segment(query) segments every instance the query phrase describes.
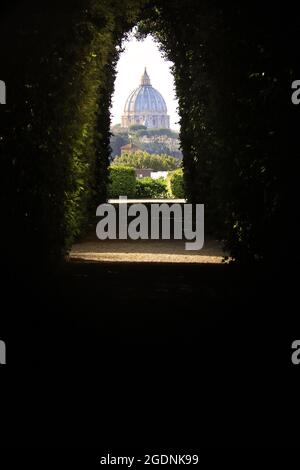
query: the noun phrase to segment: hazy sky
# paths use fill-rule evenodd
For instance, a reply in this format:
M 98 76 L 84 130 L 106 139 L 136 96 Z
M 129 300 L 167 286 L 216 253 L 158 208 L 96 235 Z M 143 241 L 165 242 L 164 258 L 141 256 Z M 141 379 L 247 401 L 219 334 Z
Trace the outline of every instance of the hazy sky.
M 123 113 L 125 102 L 130 93 L 139 86 L 142 74 L 146 65 L 148 74 L 150 78 L 152 86 L 160 92 L 166 101 L 168 112 L 170 119 L 171 128 L 176 129 L 179 127 L 177 123 L 179 119 L 176 109 L 178 105 L 175 98 L 174 83 L 173 77 L 170 71 L 171 62 L 165 61 L 162 57 L 157 45 L 150 35 L 143 41 L 137 41 L 134 37 L 124 44 L 126 47 L 124 52 L 120 54 L 120 59 L 117 65 L 117 75 L 115 85 L 115 92 L 113 96 L 112 107 L 111 111 L 112 115 L 112 124 L 116 124 L 121 122 L 121 116 Z

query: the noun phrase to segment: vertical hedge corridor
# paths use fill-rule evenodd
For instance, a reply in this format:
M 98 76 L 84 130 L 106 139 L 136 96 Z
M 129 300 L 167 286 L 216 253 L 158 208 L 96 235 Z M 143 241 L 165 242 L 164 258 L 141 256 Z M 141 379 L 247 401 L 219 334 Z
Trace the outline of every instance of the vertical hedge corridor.
M 299 32 L 297 22 L 290 21 L 288 36 L 283 37 L 277 32 L 286 20 L 285 11 L 273 5 L 272 10 L 255 2 L 237 2 L 174 0 L 84 0 L 40 2 L 30 0 L 5 2 L 3 6 L 0 33 L 1 46 L 0 59 L 1 79 L 7 82 L 7 105 L 1 107 L 0 143 L 2 210 L 2 237 L 4 245 L 4 262 L 19 267 L 57 265 L 63 258 L 74 239 L 84 231 L 98 204 L 105 200 L 109 154 L 110 103 L 114 86 L 115 68 L 121 48 L 122 40 L 135 24 L 139 24 L 139 35 L 151 33 L 157 38 L 165 55 L 172 61 L 181 118 L 181 140 L 184 157 L 185 180 L 190 200 L 205 203 L 207 228 L 224 238 L 235 259 L 242 261 L 272 260 L 280 235 L 280 219 L 284 198 L 281 173 L 283 160 L 290 160 L 284 144 L 291 120 L 290 85 L 299 63 L 293 40 Z

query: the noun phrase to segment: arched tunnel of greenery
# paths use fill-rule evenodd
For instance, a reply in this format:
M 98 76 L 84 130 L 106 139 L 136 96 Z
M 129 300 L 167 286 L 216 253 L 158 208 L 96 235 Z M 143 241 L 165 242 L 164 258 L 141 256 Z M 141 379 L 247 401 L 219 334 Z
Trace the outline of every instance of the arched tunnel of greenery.
M 279 260 L 292 260 L 299 246 L 297 229 L 299 174 L 294 168 L 294 143 L 299 148 L 299 107 L 291 103 L 291 82 L 300 78 L 300 13 L 286 1 L 270 2 L 245 0 L 2 0 L 0 7 L 0 80 L 7 84 L 7 103 L 0 106 L 1 272 L 2 276 L 0 337 L 7 345 L 7 365 L 11 371 L 16 364 L 16 383 L 1 409 L 1 448 L 42 448 L 49 459 L 48 448 L 67 449 L 68 469 L 72 455 L 77 463 L 83 445 L 88 449 L 82 460 L 100 463 L 101 445 L 108 455 L 119 446 L 123 455 L 145 455 L 152 449 L 178 456 L 196 449 L 202 463 L 206 447 L 210 467 L 214 455 L 224 455 L 211 449 L 262 448 L 275 449 L 299 447 L 296 375 L 299 370 L 291 363 L 291 342 L 298 338 L 298 277 Z M 94 218 L 96 206 L 105 200 L 110 150 L 110 104 L 123 38 L 138 24 L 140 35 L 151 33 L 159 42 L 163 52 L 172 61 L 178 99 L 186 190 L 191 201 L 205 204 L 205 225 L 225 239 L 236 264 L 135 263 L 62 263 L 70 246 Z M 31 364 L 40 369 L 28 375 Z M 74 383 L 68 371 L 74 369 Z
M 29 0 L 5 2 L 2 7 L 2 22 L 0 30 L 2 79 L 8 84 L 7 105 L 1 108 L 0 146 L 1 168 L 2 216 L 3 235 L 9 264 L 17 266 L 27 262 L 56 265 L 62 259 L 76 236 L 82 233 L 89 219 L 94 216 L 96 206 L 105 199 L 109 157 L 110 119 L 109 110 L 116 72 L 115 68 L 124 37 L 138 23 L 140 36 L 150 33 L 159 41 L 163 52 L 174 64 L 173 70 L 179 104 L 184 169 L 187 192 L 191 201 L 206 203 L 206 223 L 225 239 L 233 257 L 239 261 L 268 260 L 273 257 L 281 237 L 281 215 L 283 200 L 281 170 L 284 157 L 287 164 L 290 157 L 286 152 L 285 132 L 291 124 L 290 83 L 297 67 L 297 56 L 293 45 L 298 26 L 290 20 L 289 36 L 283 39 L 278 32 L 283 21 L 282 10 L 274 5 L 271 10 L 260 2 L 241 2 L 234 0 L 229 4 L 216 0 L 203 0 L 196 2 L 189 0 L 81 0 L 44 2 Z

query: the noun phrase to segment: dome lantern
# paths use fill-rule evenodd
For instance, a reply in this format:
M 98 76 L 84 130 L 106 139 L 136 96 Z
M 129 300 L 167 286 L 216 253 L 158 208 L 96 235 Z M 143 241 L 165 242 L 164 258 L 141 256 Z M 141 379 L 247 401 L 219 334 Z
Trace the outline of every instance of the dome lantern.
M 129 96 L 126 101 L 122 118 L 122 127 L 127 128 L 134 124 L 142 124 L 149 128 L 170 128 L 170 119 L 167 113 L 167 107 L 163 96 L 151 84 L 149 76 L 145 67 L 141 80 L 140 86 L 133 91 Z
M 141 79 L 141 86 L 151 86 L 150 78 L 149 77 L 147 71 L 145 66 L 145 68 L 144 73 Z

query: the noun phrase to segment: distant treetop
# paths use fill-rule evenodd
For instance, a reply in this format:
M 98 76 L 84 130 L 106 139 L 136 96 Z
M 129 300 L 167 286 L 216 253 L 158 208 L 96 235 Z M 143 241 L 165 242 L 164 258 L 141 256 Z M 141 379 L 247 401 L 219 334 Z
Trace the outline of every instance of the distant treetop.
M 120 165 L 130 167 L 137 169 L 141 169 L 150 168 L 156 171 L 171 171 L 177 169 L 181 167 L 181 161 L 177 158 L 166 155 L 161 155 L 151 154 L 141 151 L 131 153 L 125 153 L 115 158 L 111 166 L 118 166 Z

